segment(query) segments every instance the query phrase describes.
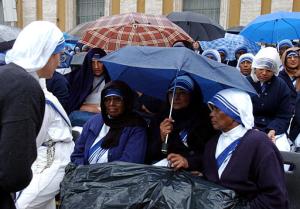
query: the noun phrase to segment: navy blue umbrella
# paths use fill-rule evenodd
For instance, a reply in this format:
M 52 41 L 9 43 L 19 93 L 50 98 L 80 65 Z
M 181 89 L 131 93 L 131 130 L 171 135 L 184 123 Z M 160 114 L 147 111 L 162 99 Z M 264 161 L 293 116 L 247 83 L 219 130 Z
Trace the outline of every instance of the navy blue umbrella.
M 112 80 L 123 80 L 134 89 L 154 97 L 164 100 L 166 99 L 166 93 L 171 82 L 177 76 L 187 74 L 194 79 L 201 89 L 204 97 L 204 100 L 207 101 L 219 91 L 226 88 L 236 88 L 255 94 L 256 92 L 247 80 L 237 69 L 221 63 L 216 62 L 194 52 L 184 47 L 160 47 L 138 46 L 127 46 L 107 55 L 101 59 L 107 70 Z

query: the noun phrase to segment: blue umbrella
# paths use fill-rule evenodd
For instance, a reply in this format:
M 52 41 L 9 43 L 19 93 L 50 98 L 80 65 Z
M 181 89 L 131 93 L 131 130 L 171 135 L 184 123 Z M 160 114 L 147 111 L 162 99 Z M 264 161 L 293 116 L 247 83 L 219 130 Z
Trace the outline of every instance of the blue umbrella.
M 275 44 L 284 39 L 300 39 L 300 12 L 276 12 L 266 15 L 262 15 L 258 17 L 247 25 L 240 33 L 242 35 L 255 42 L 261 42 L 266 43 Z
M 256 92 L 248 81 L 240 73 L 237 69 L 221 63 L 216 62 L 194 52 L 184 47 L 160 47 L 138 46 L 127 46 L 107 55 L 101 59 L 107 70 L 110 77 L 114 80 L 118 79 L 126 82 L 134 89 L 154 97 L 165 100 L 169 84 L 176 76 L 186 74 L 192 77 L 197 83 L 201 89 L 204 97 L 204 100 L 207 101 L 219 91 L 223 89 L 232 87 L 256 94 Z
M 254 55 L 259 51 L 260 47 L 254 42 L 249 41 L 248 39 L 240 35 L 226 33 L 224 38 L 220 38 L 212 41 L 200 41 L 201 48 L 204 50 L 209 49 L 215 49 L 217 50 L 221 48 L 227 48 L 229 53 L 227 59 L 230 60 L 236 60 L 235 55 L 234 53 L 236 49 L 242 46 L 245 46 L 248 50 L 248 52 L 254 54 Z

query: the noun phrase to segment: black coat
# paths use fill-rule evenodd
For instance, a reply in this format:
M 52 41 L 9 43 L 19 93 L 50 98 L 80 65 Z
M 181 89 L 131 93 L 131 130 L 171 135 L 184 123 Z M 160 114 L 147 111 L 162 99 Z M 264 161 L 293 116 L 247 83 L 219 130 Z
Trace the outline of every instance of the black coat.
M 0 175 L 0 209 L 8 209 L 15 208 L 13 201 L 10 194 L 21 190 L 25 188 L 30 183 L 32 176 L 31 166 L 37 156 L 36 139 L 42 123 L 44 113 L 45 103 L 44 94 L 38 82 L 28 73 L 24 69 L 12 63 L 1 67 L 0 68 L 0 84 L 1 88 L 0 95 Z
M 269 130 L 275 130 L 277 136 L 278 135 L 284 133 L 287 131 L 292 116 L 292 112 L 290 108 L 291 106 L 291 92 L 287 85 L 281 78 L 274 76 L 267 82 L 266 92 L 262 93 L 261 88 L 260 82 L 254 82 L 249 75 L 247 78 L 259 95 L 251 96 L 251 98 L 253 105 L 253 113 L 255 121 L 255 127 L 264 132 L 268 133 Z

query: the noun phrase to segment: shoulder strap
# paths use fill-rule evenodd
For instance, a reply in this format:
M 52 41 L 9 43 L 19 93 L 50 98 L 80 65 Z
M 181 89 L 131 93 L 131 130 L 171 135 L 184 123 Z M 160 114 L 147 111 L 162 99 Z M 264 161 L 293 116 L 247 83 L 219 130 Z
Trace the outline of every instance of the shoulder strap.
M 71 125 L 61 112 L 60 112 L 54 104 L 54 103 L 47 99 L 46 100 L 46 104 L 52 107 L 64 120 L 68 126 L 72 128 L 72 126 Z

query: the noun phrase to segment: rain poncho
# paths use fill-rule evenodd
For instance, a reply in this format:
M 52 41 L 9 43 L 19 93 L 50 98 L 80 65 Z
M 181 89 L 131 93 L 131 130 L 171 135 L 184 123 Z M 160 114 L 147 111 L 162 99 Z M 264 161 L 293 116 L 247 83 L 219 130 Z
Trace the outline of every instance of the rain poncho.
M 264 69 L 266 68 L 272 70 L 276 76 L 277 76 L 279 72 L 279 68 L 281 65 L 281 61 L 278 53 L 276 49 L 272 47 L 265 47 L 267 48 L 262 48 L 255 56 L 252 65 L 252 69 L 251 76 L 254 82 L 258 82 L 258 80 L 255 74 L 255 69 Z

